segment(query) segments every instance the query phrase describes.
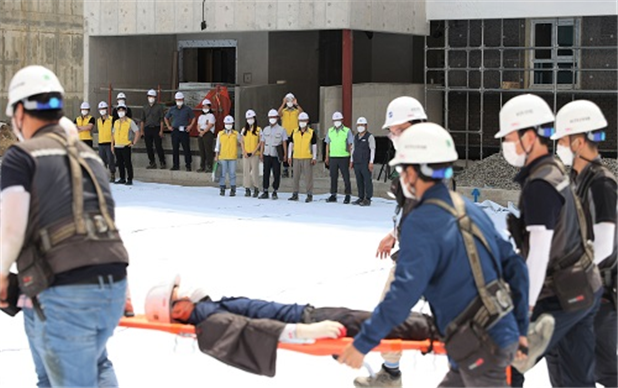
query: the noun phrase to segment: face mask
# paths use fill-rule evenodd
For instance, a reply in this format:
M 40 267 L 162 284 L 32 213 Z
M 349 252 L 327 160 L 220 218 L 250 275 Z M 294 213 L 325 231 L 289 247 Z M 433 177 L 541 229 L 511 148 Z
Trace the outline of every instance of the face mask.
M 149 104 L 151 104 L 151 105 L 155 103 L 155 98 L 151 97 L 149 97 L 148 100 Z
M 563 163 L 567 166 L 572 166 L 574 158 L 574 153 L 572 152 L 570 147 L 565 146 L 558 144 L 556 153 Z
M 516 149 L 516 144 L 513 142 L 502 142 L 502 146 L 503 156 L 507 162 L 511 165 L 515 167 L 522 167 L 525 165 L 526 155 L 525 153 L 517 154 Z
M 342 121 L 334 121 L 333 123 L 336 128 L 338 128 L 342 125 Z
M 182 107 L 183 105 L 183 101 L 176 101 L 176 105 L 179 107 Z
M 231 124 L 225 124 L 225 129 L 228 131 L 232 129 L 233 127 L 233 125 Z
M 206 114 L 209 112 L 209 109 L 202 109 L 202 111 L 205 115 Z
M 251 127 L 255 122 L 256 121 L 252 118 L 248 119 L 247 118 L 247 122 Z
M 299 122 L 299 126 L 302 128 L 306 128 L 308 123 L 303 121 L 304 122 Z
M 83 116 L 87 116 L 89 112 L 88 110 L 81 110 L 81 115 Z
M 118 105 L 124 105 L 122 104 L 126 105 L 126 100 L 122 99 L 119 99 L 118 101 L 117 99 Z
M 274 125 L 276 124 L 278 120 L 275 118 L 270 118 L 269 120 L 270 124 Z
M 107 115 L 107 110 L 99 110 L 100 115 L 103 116 Z
M 118 111 L 118 117 L 121 118 L 125 117 L 126 113 L 125 111 Z
M 23 142 L 26 140 L 25 139 L 21 131 L 21 129 L 17 124 L 17 123 L 14 116 L 12 119 L 12 130 L 16 137 L 18 138 L 19 142 Z
M 400 176 L 400 183 L 402 191 L 405 197 L 409 199 L 416 200 L 417 198 L 413 190 L 410 190 L 410 189 L 406 183 L 404 182 L 403 177 Z
M 293 102 L 287 102 L 286 104 L 288 108 L 292 108 L 294 106 Z
M 363 126 L 358 126 L 357 129 L 358 132 L 361 133 L 365 131 L 367 129 Z

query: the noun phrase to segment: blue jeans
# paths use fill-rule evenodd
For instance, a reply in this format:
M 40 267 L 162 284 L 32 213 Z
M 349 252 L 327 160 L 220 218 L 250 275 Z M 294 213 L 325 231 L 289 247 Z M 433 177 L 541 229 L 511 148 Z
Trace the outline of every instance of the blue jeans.
M 52 287 L 42 292 L 38 297 L 46 318 L 43 322 L 35 314 L 30 322 L 26 322 L 27 329 L 38 376 L 40 364 L 44 366 L 45 372 L 52 386 L 73 387 L 117 387 L 118 384 L 112 364 L 107 357 L 106 344 L 123 314 L 126 296 L 127 283 L 125 279 L 112 283 L 100 277 L 100 285 L 71 285 Z
M 42 357 L 35 346 L 37 333 L 34 329 L 35 321 L 35 313 L 33 309 L 24 307 L 22 310 L 24 317 L 24 325 L 30 348 L 37 376 L 37 387 L 42 388 L 52 387 L 46 372 Z
M 230 186 L 235 187 L 236 185 L 236 168 L 237 160 L 219 160 L 219 164 L 221 169 L 221 175 L 219 181 L 219 186 L 225 188 L 226 184 L 226 174 L 230 174 L 229 175 Z

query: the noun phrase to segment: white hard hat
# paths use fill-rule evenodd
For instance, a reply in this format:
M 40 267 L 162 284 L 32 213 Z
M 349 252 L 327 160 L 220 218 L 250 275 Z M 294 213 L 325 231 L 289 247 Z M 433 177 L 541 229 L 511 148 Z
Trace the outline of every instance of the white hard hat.
M 332 116 L 332 120 L 342 120 L 343 118 L 343 116 L 341 112 L 337 111 L 335 112 L 334 112 Z
M 117 100 L 121 99 L 125 99 L 126 101 L 126 96 L 123 92 L 119 92 L 121 93 L 118 93 L 117 98 Z
M 147 96 L 155 97 L 157 96 L 157 92 L 153 89 L 151 89 L 147 92 Z
M 277 110 L 273 109 L 271 109 L 268 113 L 268 117 L 278 117 L 279 115 Z
M 204 99 L 202 102 L 202 106 L 207 105 L 211 105 L 211 101 L 208 99 Z
M 256 115 L 255 111 L 254 111 L 250 109 L 246 111 L 245 118 L 247 119 L 251 118 L 255 118 L 256 116 Z
M 119 104 L 118 104 L 116 109 L 118 110 L 121 109 L 127 110 L 127 108 L 126 104 L 122 103 L 121 103 Z
M 80 109 L 83 110 L 90 110 L 90 104 L 87 102 L 82 102 L 80 106 Z
M 292 101 L 293 101 L 295 97 L 292 93 L 288 93 L 289 94 L 286 94 L 285 98 L 287 99 L 285 100 Z
M 145 308 L 145 312 L 147 320 L 152 322 L 167 323 L 171 323 L 172 295 L 174 288 L 180 285 L 180 276 L 177 274 L 172 282 L 162 284 L 152 287 L 149 291 L 146 297 Z
M 230 115 L 226 115 L 228 116 L 225 116 L 224 120 L 224 124 L 233 124 L 234 122 L 234 118 Z
M 364 117 L 359 117 L 357 120 L 357 124 L 361 124 L 366 125 L 367 123 L 367 119 Z
M 428 164 L 452 162 L 457 160 L 458 156 L 453 139 L 447 130 L 438 124 L 430 123 L 419 123 L 414 126 L 412 130 L 408 130 L 403 132 L 397 141 L 397 148 L 395 156 L 388 164 L 392 166 L 403 164 Z
M 98 105 L 98 109 L 106 109 L 108 108 L 108 104 L 104 101 L 101 101 Z
M 415 98 L 407 96 L 403 96 L 396 98 L 390 102 L 386 110 L 385 121 L 382 128 L 388 130 L 390 126 L 398 125 L 413 121 L 422 120 L 427 120 L 427 115 L 421 103 Z
M 556 131 L 550 139 L 556 140 L 568 135 L 580 134 L 602 129 L 607 127 L 608 123 L 601 110 L 595 103 L 587 100 L 577 100 L 569 103 L 562 107 L 557 114 L 555 119 Z
M 309 119 L 309 115 L 305 112 L 301 112 L 298 117 L 298 120 L 301 121 L 308 121 Z
M 494 138 L 502 138 L 511 133 L 522 129 L 531 128 L 538 128 L 542 125 L 552 123 L 555 119 L 552 111 L 547 102 L 537 95 L 529 94 L 524 94 L 514 97 L 506 102 L 500 111 L 499 117 L 500 123 L 500 129 Z M 548 136 L 541 135 L 545 137 L 550 137 Z
M 64 90 L 57 77 L 52 71 L 42 66 L 27 66 L 16 73 L 11 80 L 8 91 L 8 103 L 5 114 L 9 117 L 13 117 L 13 106 L 18 102 L 33 96 L 45 93 L 59 93 L 64 96 Z M 49 106 L 44 109 L 62 109 L 62 101 L 51 98 Z
M 175 100 L 184 100 L 184 94 L 181 92 L 177 92 L 175 95 Z

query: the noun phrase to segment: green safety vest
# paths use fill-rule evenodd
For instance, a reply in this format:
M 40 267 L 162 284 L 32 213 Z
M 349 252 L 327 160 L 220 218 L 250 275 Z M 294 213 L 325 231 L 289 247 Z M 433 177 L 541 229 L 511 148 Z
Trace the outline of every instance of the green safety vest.
M 347 148 L 347 144 L 348 134 L 350 129 L 344 126 L 341 130 L 337 130 L 333 127 L 329 128 L 329 132 L 328 133 L 330 141 L 329 147 L 330 151 L 329 153 L 329 157 L 349 157 L 350 154 Z

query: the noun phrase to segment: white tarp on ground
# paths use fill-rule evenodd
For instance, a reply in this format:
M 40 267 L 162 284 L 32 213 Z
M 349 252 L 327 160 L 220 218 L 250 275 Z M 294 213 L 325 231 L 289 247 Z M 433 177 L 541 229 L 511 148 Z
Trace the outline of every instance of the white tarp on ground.
M 143 311 L 143 301 L 149 287 L 180 272 L 186 284 L 198 285 L 210 291 L 212 297 L 229 296 L 246 296 L 283 302 L 311 303 L 316 306 L 341 306 L 370 310 L 377 304 L 391 262 L 374 258 L 377 244 L 392 226 L 393 201 L 377 198 L 370 207 L 325 203 L 326 195 L 316 195 L 317 202 L 305 204 L 303 194 L 299 203 L 287 201 L 289 194 L 281 193 L 279 201 L 242 198 L 219 197 L 217 188 L 182 187 L 136 182 L 133 187 L 113 186 L 117 206 L 117 220 L 131 257 L 129 276 L 134 305 L 138 313 Z M 352 379 L 361 373 L 339 365 L 328 357 L 315 357 L 283 350 L 279 352 L 277 377 L 271 378 L 255 376 L 227 366 L 199 352 L 193 340 L 163 333 L 134 329 L 118 328 L 108 347 L 121 387 L 149 386 L 278 387 L 352 386 Z M 0 313 L 0 387 L 35 386 L 35 375 L 20 314 L 14 319 Z M 413 351 L 405 353 L 402 364 L 405 387 L 436 387 L 447 370 L 446 356 L 423 355 Z M 550 386 L 543 361 L 527 375 L 530 386 Z M 484 208 L 497 225 L 506 213 L 501 208 L 485 203 Z M 377 371 L 380 364 L 380 355 L 373 353 L 366 358 Z M 416 309 L 429 309 L 420 305 Z

